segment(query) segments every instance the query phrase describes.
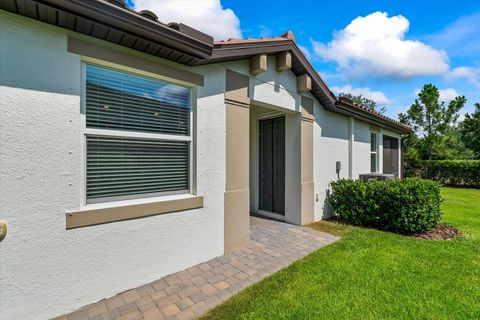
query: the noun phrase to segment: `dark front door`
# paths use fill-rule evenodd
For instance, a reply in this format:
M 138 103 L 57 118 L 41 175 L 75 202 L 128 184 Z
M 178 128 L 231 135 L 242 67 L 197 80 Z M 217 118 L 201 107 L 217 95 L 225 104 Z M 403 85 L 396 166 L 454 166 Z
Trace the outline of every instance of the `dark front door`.
M 265 211 L 271 212 L 283 215 L 285 214 L 285 117 L 263 120 L 259 121 L 259 209 Z
M 391 137 L 389 136 L 383 135 L 383 174 L 393 174 L 398 178 L 399 166 L 398 157 L 399 147 L 398 138 Z

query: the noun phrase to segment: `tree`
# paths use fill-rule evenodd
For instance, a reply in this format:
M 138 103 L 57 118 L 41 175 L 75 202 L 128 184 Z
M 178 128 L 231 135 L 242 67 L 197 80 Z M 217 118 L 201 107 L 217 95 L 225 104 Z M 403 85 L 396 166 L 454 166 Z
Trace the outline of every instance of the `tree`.
M 385 113 L 387 109 L 383 106 L 378 106 L 376 102 L 365 97 L 361 95 L 353 95 L 349 93 L 340 93 L 339 96 L 341 97 L 345 97 L 351 100 L 356 104 L 362 105 L 363 106 L 372 111 L 375 111 L 381 113 Z
M 480 159 L 480 103 L 475 103 L 475 111 L 471 114 L 467 113 L 463 122 L 459 126 L 460 136 L 465 146 L 473 151 L 477 159 Z
M 408 139 L 406 143 L 407 149 L 417 149 L 416 154 L 423 159 L 442 159 L 446 157 L 449 150 L 448 146 L 454 138 L 455 132 L 453 128 L 459 116 L 458 112 L 465 104 L 467 100 L 464 96 L 459 96 L 452 100 L 447 104 L 443 101 L 439 102 L 439 90 L 432 84 L 426 84 L 418 95 L 418 97 L 405 114 L 401 113 L 399 115 L 400 122 L 412 126 L 416 134 L 415 138 Z M 413 151 L 407 151 L 407 153 L 413 154 Z

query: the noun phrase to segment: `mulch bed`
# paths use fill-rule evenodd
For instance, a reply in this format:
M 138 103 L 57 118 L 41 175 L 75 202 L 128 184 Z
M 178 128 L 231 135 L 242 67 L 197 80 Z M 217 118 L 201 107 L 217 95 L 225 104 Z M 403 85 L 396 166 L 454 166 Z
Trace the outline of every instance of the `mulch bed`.
M 428 240 L 451 240 L 463 236 L 461 231 L 453 227 L 446 224 L 438 224 L 434 229 L 422 233 L 410 234 L 405 235 L 414 238 Z M 322 221 L 319 222 L 326 221 L 334 222 L 342 224 L 349 225 L 349 223 L 345 222 L 338 216 L 334 216 Z
M 448 225 L 444 224 L 439 224 L 438 226 L 431 230 L 423 233 L 413 234 L 412 237 L 420 239 L 431 240 L 450 240 L 462 236 L 462 233 L 457 229 Z

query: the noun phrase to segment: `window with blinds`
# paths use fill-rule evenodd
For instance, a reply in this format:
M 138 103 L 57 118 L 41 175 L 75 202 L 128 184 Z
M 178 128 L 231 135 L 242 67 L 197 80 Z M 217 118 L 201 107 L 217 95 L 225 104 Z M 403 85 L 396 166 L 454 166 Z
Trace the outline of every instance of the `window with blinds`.
M 371 148 L 370 155 L 371 169 L 371 173 L 374 173 L 378 171 L 377 165 L 378 161 L 378 149 L 377 134 L 373 132 L 371 132 Z
M 190 89 L 182 86 L 166 83 L 158 80 L 93 65 L 86 65 L 85 105 L 86 115 L 86 191 L 87 203 L 181 193 L 188 193 L 190 189 L 191 122 Z

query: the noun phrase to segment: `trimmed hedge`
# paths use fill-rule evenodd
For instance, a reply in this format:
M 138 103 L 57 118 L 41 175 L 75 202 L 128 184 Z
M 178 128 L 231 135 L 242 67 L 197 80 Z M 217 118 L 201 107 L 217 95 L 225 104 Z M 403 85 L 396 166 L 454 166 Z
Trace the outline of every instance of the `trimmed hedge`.
M 364 182 L 357 180 L 340 180 L 331 183 L 331 190 L 328 200 L 329 204 L 342 220 L 352 224 L 380 229 L 403 234 L 419 233 L 432 229 L 439 223 L 442 213 L 440 207 L 442 201 L 440 194 L 440 185 L 433 181 L 410 178 L 402 180 L 398 179 L 388 181 L 372 181 Z
M 437 181 L 444 185 L 451 186 L 455 186 L 480 188 L 480 160 L 423 160 L 421 161 L 416 161 L 408 164 L 405 169 L 405 176 L 410 177 L 415 177 Z

